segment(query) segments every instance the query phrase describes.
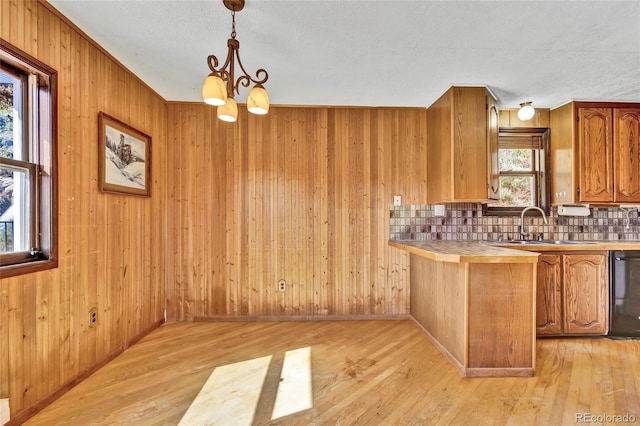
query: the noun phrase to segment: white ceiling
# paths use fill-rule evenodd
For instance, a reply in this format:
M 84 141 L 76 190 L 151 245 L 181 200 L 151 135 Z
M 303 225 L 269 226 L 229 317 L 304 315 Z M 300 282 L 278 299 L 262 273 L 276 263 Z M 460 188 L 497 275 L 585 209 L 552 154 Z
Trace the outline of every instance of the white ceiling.
M 236 28 L 243 64 L 253 78 L 258 67 L 269 71 L 269 80 L 265 85 L 273 105 L 428 106 L 451 85 L 487 85 L 503 108 L 517 107 L 520 102 L 531 101 L 537 107 L 552 108 L 571 100 L 607 100 L 640 101 L 640 0 L 605 1 L 419 1 L 246 0 L 245 9 L 236 14 Z M 208 72 L 206 56 L 214 53 L 222 63 L 227 53 L 226 41 L 231 31 L 231 13 L 220 0 L 48 0 L 51 4 L 167 100 L 174 101 L 201 101 L 201 84 Z M 236 100 L 244 103 L 249 89 L 243 88 Z

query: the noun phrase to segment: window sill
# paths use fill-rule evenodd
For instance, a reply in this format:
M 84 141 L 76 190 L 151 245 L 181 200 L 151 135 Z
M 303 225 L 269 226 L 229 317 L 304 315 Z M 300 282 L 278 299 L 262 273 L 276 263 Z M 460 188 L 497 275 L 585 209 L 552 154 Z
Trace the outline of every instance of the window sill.
M 46 260 L 41 260 L 8 265 L 4 265 L 0 266 L 0 277 L 3 279 L 11 277 L 23 275 L 42 271 L 57 268 L 59 262 L 55 259 L 48 259 Z
M 517 207 L 508 207 L 489 209 L 487 205 L 483 204 L 482 206 L 483 208 L 482 212 L 483 216 L 521 216 L 522 210 L 529 206 Z M 532 210 L 526 212 L 525 216 L 538 216 L 541 214 L 539 212 Z M 541 207 L 545 212 L 548 217 L 550 213 L 549 208 Z

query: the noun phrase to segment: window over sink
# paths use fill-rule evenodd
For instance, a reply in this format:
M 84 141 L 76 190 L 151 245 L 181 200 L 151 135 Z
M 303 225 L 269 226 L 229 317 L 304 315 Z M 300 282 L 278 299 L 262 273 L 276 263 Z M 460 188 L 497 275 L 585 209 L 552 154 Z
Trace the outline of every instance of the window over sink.
M 500 128 L 498 140 L 499 177 L 500 187 L 500 199 L 483 205 L 483 214 L 488 215 L 519 215 L 526 206 L 537 206 L 549 213 L 550 200 L 550 183 L 548 170 L 550 150 L 549 145 L 549 128 Z

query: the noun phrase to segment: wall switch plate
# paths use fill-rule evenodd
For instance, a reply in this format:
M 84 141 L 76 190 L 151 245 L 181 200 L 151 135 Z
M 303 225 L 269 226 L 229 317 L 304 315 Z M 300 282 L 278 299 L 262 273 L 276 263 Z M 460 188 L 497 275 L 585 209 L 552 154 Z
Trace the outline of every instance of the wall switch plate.
M 402 201 L 401 200 L 401 195 L 395 195 L 393 200 L 394 206 L 401 206 Z
M 434 216 L 441 216 L 439 217 L 445 216 L 445 206 L 443 205 L 434 205 Z

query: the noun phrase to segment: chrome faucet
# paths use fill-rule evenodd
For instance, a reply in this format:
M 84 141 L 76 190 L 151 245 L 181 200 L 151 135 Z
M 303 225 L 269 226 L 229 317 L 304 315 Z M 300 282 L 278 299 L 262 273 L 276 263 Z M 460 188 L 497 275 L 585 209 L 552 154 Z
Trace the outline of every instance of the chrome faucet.
M 544 224 L 548 224 L 548 223 L 545 212 L 541 208 L 534 206 L 529 206 L 525 208 L 524 208 L 521 213 L 520 230 L 520 240 L 525 240 L 528 235 L 529 237 L 529 233 L 524 231 L 524 216 L 526 211 L 531 210 L 537 210 L 541 213 L 543 218 Z

